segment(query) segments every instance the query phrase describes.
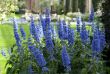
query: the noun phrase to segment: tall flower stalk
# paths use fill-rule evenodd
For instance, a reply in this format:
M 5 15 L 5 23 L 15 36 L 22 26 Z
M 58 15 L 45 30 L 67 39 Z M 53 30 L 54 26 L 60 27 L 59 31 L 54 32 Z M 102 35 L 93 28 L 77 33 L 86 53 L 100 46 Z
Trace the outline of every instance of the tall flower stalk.
M 46 16 L 44 20 L 41 15 L 40 17 L 42 26 L 45 40 L 46 46 L 47 49 L 50 55 L 50 58 L 52 61 L 53 57 L 54 51 L 53 53 L 54 46 L 52 38 L 52 30 L 50 22 L 51 22 L 50 15 L 49 16 L 49 11 L 44 12 L 47 14 L 45 14 Z
M 89 17 L 89 22 L 93 22 L 94 20 L 94 8 L 92 6 L 91 11 Z
M 64 33 L 64 39 L 67 40 L 68 38 L 68 26 L 64 20 L 63 22 L 63 27 L 64 31 L 63 29 Z
M 16 41 L 16 45 L 18 46 L 19 49 L 21 46 L 21 41 L 20 37 L 18 33 L 18 25 L 15 19 L 13 20 L 14 26 L 14 36 Z
M 94 35 L 93 34 L 92 46 L 91 44 L 93 52 L 95 58 L 96 56 L 97 55 L 102 51 L 105 46 L 105 38 L 103 33 L 100 33 L 102 32 L 98 29 L 100 28 L 95 28 Z
M 62 52 L 61 53 L 63 65 L 65 68 L 67 72 L 71 71 L 71 65 L 69 64 L 71 64 L 69 56 L 66 50 L 66 46 L 63 46 L 62 48 Z
M 39 30 L 38 26 L 35 26 L 35 24 L 33 18 L 34 17 L 31 17 L 30 30 L 30 32 L 33 38 L 39 43 L 40 43 Z
M 60 21 L 58 27 L 59 25 L 58 30 L 58 34 L 60 39 L 63 40 L 64 40 L 64 30 L 63 21 L 62 20 Z
M 81 33 L 80 32 L 80 26 L 82 22 L 81 19 L 81 17 L 77 17 L 76 20 L 76 26 L 77 32 Z
M 84 45 L 87 44 L 88 40 L 88 33 L 86 29 L 85 23 L 83 23 L 81 30 L 80 35 L 82 42 Z
M 72 46 L 74 43 L 74 30 L 70 28 L 68 30 L 68 42 L 69 46 Z
M 35 58 L 35 60 L 36 60 L 40 68 L 40 66 L 43 72 L 48 71 L 48 68 L 46 67 L 46 64 L 47 64 L 43 55 L 42 52 L 38 48 L 35 47 L 36 46 L 30 45 L 31 44 L 31 42 L 28 43 L 28 47 L 30 51 Z M 30 40 L 29 40 L 30 41 Z
M 20 27 L 20 29 L 21 35 L 24 40 L 26 39 L 26 34 L 23 27 Z

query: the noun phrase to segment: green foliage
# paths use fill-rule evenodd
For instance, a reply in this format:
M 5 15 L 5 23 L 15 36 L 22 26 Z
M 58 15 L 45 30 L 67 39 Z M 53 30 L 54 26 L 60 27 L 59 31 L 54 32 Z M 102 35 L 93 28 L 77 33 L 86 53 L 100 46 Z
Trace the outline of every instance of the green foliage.
M 48 0 L 40 0 L 40 3 L 39 4 L 42 11 L 47 8 L 50 8 L 51 6 L 50 1 Z
M 106 62 L 108 74 L 110 73 L 110 67 L 109 69 L 110 65 L 110 53 L 109 55 L 110 51 L 110 29 L 109 31 L 110 27 L 110 0 L 104 0 L 102 4 L 102 13 L 103 11 L 101 18 L 102 20 L 101 21 L 103 22 L 105 30 L 106 40 L 108 47 L 106 47 L 104 52 L 103 52 L 105 56 L 103 57 L 105 61 L 108 61 Z
M 45 44 L 44 39 L 42 39 L 42 43 L 41 44 L 43 45 L 40 45 L 40 50 L 42 51 L 47 62 L 47 66 L 49 69 L 49 71 L 45 73 L 48 74 L 65 73 L 66 73 L 62 63 L 61 56 L 62 45 L 66 45 L 67 49 L 68 54 L 69 53 L 71 60 L 71 72 L 68 73 L 70 74 L 74 74 L 72 73 L 79 74 L 97 74 L 97 73 L 101 74 L 105 74 L 104 67 L 104 63 L 100 56 L 97 61 L 97 58 L 93 58 L 92 55 L 91 42 L 89 43 L 86 44 L 88 45 L 83 45 L 81 41 L 79 33 L 78 34 L 75 30 L 75 42 L 73 46 L 68 46 L 68 42 L 66 40 L 62 41 L 58 38 L 53 39 L 55 45 L 54 52 L 55 52 L 54 54 L 55 60 L 51 61 L 50 61 L 48 57 L 49 57 L 49 55 L 46 46 L 45 48 Z M 13 46 L 11 50 L 12 54 L 10 56 L 9 60 L 7 62 L 6 66 L 7 70 L 7 74 L 28 74 L 29 68 L 31 64 L 32 68 L 32 69 L 35 74 L 38 73 L 42 73 L 41 68 L 39 68 L 38 64 L 36 62 L 35 58 L 30 52 L 28 48 L 27 42 L 28 42 L 27 40 L 23 40 L 22 43 L 22 47 L 20 48 L 20 52 L 16 51 L 18 50 L 18 47 L 17 46 Z M 36 42 L 33 38 L 32 41 L 32 43 L 38 47 Z
M 26 5 L 24 4 L 26 4 L 25 1 L 26 0 L 18 0 L 18 5 L 19 9 L 21 9 L 25 8 Z
M 0 13 L 4 13 L 8 14 L 12 11 L 15 11 L 17 8 L 17 0 L 1 0 L 0 3 Z
M 67 51 L 71 59 L 71 72 L 68 73 L 71 74 L 98 74 L 96 73 L 103 74 L 107 74 L 105 73 L 105 69 L 107 69 L 109 72 L 109 68 L 106 68 L 105 67 L 104 62 L 100 56 L 102 55 L 100 54 L 98 59 L 92 57 L 91 41 L 90 39 L 90 43 L 88 43 L 85 45 L 82 44 L 79 33 L 78 34 L 75 30 L 75 38 L 74 45 L 72 46 L 68 46 L 68 41 L 64 40 L 65 41 L 62 41 L 58 38 L 53 39 L 54 44 L 55 46 L 54 51 L 55 55 L 54 53 L 55 60 L 51 61 L 50 61 L 48 57 L 49 57 L 49 54 L 45 45 L 45 41 L 44 40 L 46 39 L 42 39 L 40 46 L 39 50 L 40 49 L 42 51 L 47 62 L 47 65 L 45 65 L 49 68 L 49 72 L 46 72 L 46 74 L 51 74 L 62 73 L 66 73 L 62 63 L 61 56 L 62 45 L 66 45 L 67 49 Z M 28 48 L 28 41 L 27 39 L 25 40 L 22 39 L 22 47 L 19 49 L 22 51 L 18 52 L 18 48 L 15 44 L 15 41 L 14 44 L 10 45 L 11 47 L 11 55 L 10 55 L 6 65 L 6 69 L 7 73 L 5 74 L 29 74 L 29 70 L 30 66 L 32 66 L 33 72 L 36 74 L 36 73 L 40 74 L 42 73 L 41 69 L 38 65 L 36 61 L 34 56 L 30 52 Z M 8 29 L 11 31 L 5 31 L 0 29 L 1 31 L 10 36 L 11 33 L 12 35 L 10 38 L 11 40 L 11 38 L 15 39 L 13 37 L 13 32 L 12 25 L 2 25 L 2 29 L 4 29 L 8 30 Z M 20 26 L 23 26 L 26 33 L 27 38 L 29 38 L 30 37 L 29 32 L 29 25 L 27 24 L 20 24 Z M 37 42 L 32 38 L 32 42 L 34 46 L 35 44 L 37 49 L 39 47 Z M 86 26 L 87 30 L 91 30 L 91 28 L 90 26 Z M 89 32 L 91 32 L 90 35 L 92 38 L 92 31 Z M 70 27 L 74 28 L 77 26 L 72 26 Z M 8 44 L 12 43 L 10 42 L 12 41 L 8 41 Z M 4 36 L 5 38 L 5 35 Z
M 82 15 L 82 19 L 85 21 L 88 21 L 89 18 L 88 18 L 90 14 L 89 13 L 85 13 L 85 15 Z M 99 15 L 98 17 L 95 13 L 94 20 L 95 22 L 100 21 Z
M 104 0 L 92 0 L 93 6 L 95 11 L 97 11 L 99 7 L 99 3 L 100 3 Z

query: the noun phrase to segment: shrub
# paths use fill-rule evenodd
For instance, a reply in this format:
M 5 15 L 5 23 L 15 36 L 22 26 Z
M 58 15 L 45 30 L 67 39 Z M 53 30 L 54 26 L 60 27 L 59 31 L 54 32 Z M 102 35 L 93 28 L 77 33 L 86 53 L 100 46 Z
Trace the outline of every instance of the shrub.
M 34 74 L 38 73 L 39 74 L 44 73 L 48 74 L 65 73 L 74 74 L 72 73 L 79 74 L 89 74 L 87 73 L 94 74 L 98 73 L 101 74 L 105 74 L 104 68 L 104 63 L 101 57 L 101 52 L 105 46 L 105 37 L 103 32 L 97 27 L 96 28 L 94 24 L 91 26 L 93 27 L 91 30 L 92 34 L 91 36 L 93 37 L 90 37 L 90 33 L 86 30 L 85 23 L 83 23 L 81 27 L 75 26 L 80 29 L 78 31 L 72 28 L 66 24 L 64 20 L 61 20 L 57 22 L 58 23 L 54 25 L 50 23 L 51 21 L 49 16 L 49 12 L 47 10 L 46 18 L 44 19 L 41 15 L 40 20 L 36 26 L 32 17 L 31 16 L 30 31 L 29 39 L 25 38 L 25 33 L 22 27 L 21 32 L 21 34 L 18 33 L 19 29 L 19 28 L 16 23 L 16 21 L 14 21 L 14 33 L 16 42 L 15 46 L 13 46 L 11 50 L 11 54 L 9 60 L 8 60 L 6 65 L 7 69 L 7 74 Z M 77 21 L 77 25 L 80 25 L 79 21 Z

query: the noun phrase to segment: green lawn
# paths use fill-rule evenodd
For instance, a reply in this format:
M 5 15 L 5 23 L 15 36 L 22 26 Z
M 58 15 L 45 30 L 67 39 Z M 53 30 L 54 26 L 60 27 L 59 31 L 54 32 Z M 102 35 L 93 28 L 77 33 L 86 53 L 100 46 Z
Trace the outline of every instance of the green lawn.
M 12 24 L 7 24 L 3 25 L 0 25 L 0 50 L 6 48 L 8 49 L 9 48 L 14 44 L 15 44 L 15 41 L 13 32 L 13 28 Z M 7 61 L 5 57 L 3 57 L 0 53 L 0 74 L 5 74 L 5 70 L 4 65 L 5 67 L 6 61 Z M 22 25 L 24 28 L 27 35 L 28 37 L 29 31 L 29 26 L 25 24 L 25 26 L 23 23 Z
M 4 68 L 6 61 L 6 60 L 0 53 L 0 74 L 5 74 L 5 69 Z M 6 46 L 6 44 L 5 40 L 2 35 L 1 26 L 0 27 L 0 49 L 3 49 L 1 48 Z
M 0 25 L 0 48 L 4 47 L 2 48 L 6 47 L 4 48 L 10 48 L 14 43 L 15 45 L 14 33 L 13 32 L 13 28 L 12 24 L 7 24 L 9 25 L 5 24 L 6 25 Z M 29 25 L 25 24 L 22 24 L 23 27 L 26 33 L 26 36 L 30 35 L 29 34 Z
M 0 30 L 1 34 L 0 39 L 0 47 L 1 47 L 5 48 L 3 47 L 8 48 L 13 45 L 14 41 L 15 43 L 13 36 L 14 36 L 13 31 L 12 25 L 0 25 Z
M 6 61 L 6 57 L 5 59 L 0 53 L 0 74 L 5 74 L 5 67 L 4 69 L 7 59 Z

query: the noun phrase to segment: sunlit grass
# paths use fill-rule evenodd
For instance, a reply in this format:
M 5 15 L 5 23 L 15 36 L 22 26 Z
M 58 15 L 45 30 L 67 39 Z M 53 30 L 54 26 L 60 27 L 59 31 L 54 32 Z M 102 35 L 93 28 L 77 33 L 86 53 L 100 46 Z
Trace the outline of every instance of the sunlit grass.
M 15 44 L 13 31 L 12 25 L 0 25 L 1 36 L 0 43 L 0 47 L 3 47 L 8 48 L 13 45 L 14 42 Z
M 0 54 L 0 74 L 5 74 L 5 64 L 6 64 L 6 59 L 2 56 L 2 54 Z M 0 28 L 0 49 L 2 49 L 2 47 L 6 45 L 5 39 L 2 37 L 2 33 Z M 0 27 L 1 28 L 1 27 Z
M 3 57 L 0 53 L 0 74 L 5 74 L 5 67 L 6 61 L 7 61 L 5 57 Z
M 0 25 L 0 50 L 6 48 L 10 48 L 14 45 L 12 44 L 15 44 L 14 33 L 13 32 L 13 28 L 12 24 L 3 24 L 5 25 Z M 3 57 L 0 53 L 0 74 L 6 74 L 5 71 L 5 67 L 6 61 L 7 61 L 5 57 Z M 22 24 L 22 26 L 23 26 L 25 31 L 27 35 L 26 35 L 28 38 L 29 34 L 29 25 L 25 24 Z

